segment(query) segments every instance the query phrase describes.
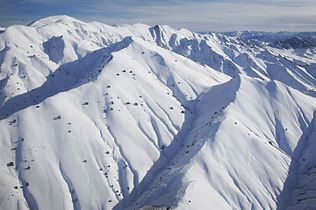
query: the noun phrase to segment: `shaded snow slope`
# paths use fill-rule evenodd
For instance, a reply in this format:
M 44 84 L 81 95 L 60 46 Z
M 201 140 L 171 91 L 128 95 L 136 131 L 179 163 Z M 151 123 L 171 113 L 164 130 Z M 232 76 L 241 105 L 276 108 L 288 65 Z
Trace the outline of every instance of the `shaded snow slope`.
M 315 91 L 315 49 L 277 49 L 260 42 L 251 42 L 232 35 L 194 33 L 184 29 L 177 30 L 165 25 L 150 26 L 142 24 L 111 26 L 95 22 L 86 23 L 67 16 L 54 16 L 35 21 L 29 26 L 9 26 L 0 36 L 0 187 L 0 209 L 131 209 L 155 207 L 185 209 L 264 209 L 314 207 L 313 193 L 305 183 L 313 179 L 314 159 L 312 149 L 316 106 Z
M 314 111 L 313 119 L 311 123 L 304 133 L 301 138 L 299 147 L 297 147 L 292 163 L 291 168 L 292 170 L 286 182 L 288 186 L 285 191 L 289 195 L 287 202 L 291 205 L 287 205 L 287 209 L 311 209 L 316 206 L 315 189 L 315 176 L 316 158 L 314 153 L 313 148 L 315 148 L 316 126 L 316 114 Z

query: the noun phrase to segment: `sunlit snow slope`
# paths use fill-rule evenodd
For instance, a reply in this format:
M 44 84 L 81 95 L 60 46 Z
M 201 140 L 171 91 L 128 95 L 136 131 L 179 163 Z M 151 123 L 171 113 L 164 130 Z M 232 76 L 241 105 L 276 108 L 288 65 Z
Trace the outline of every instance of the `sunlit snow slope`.
M 95 22 L 87 23 L 65 16 L 53 16 L 36 21 L 28 26 L 16 25 L 7 27 L 0 38 L 0 209 L 151 209 L 291 209 L 316 208 L 316 200 L 312 182 L 315 178 L 316 158 L 313 152 L 315 136 L 316 94 L 316 51 L 313 46 L 301 48 L 277 48 L 266 42 L 218 33 L 203 34 L 191 32 L 185 29 L 177 30 L 167 26 L 149 26 L 141 24 L 111 26 Z

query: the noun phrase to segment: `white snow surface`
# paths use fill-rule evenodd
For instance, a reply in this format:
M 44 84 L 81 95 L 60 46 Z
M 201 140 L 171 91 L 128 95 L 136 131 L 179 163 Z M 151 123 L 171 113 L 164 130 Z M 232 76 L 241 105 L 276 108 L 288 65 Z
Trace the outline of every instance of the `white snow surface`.
M 316 156 L 314 152 L 316 133 L 316 49 L 276 49 L 263 44 L 254 44 L 239 38 L 218 33 L 202 34 L 183 29 L 178 30 L 164 25 L 150 26 L 142 24 L 112 26 L 96 22 L 86 23 L 67 16 L 53 16 L 36 21 L 29 26 L 15 25 L 7 27 L 0 38 L 0 209 L 30 209 L 34 210 L 77 209 L 241 209 L 315 209 Z

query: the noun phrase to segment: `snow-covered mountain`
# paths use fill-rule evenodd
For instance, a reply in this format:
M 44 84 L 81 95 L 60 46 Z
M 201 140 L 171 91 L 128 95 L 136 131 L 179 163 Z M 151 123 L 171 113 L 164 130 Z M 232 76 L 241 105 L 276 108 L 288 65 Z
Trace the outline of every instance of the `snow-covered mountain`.
M 0 33 L 4 32 L 6 29 L 0 26 Z
M 209 209 L 292 209 L 315 208 L 316 202 L 313 186 L 316 157 L 313 152 L 315 135 L 316 107 L 316 47 L 311 45 L 275 46 L 263 39 L 243 38 L 240 33 L 196 33 L 183 29 L 178 30 L 164 25 L 150 26 L 142 24 L 112 26 L 96 22 L 86 23 L 67 16 L 52 16 L 34 22 L 28 26 L 16 25 L 7 27 L 0 37 L 0 175 L 0 209 L 9 209 Z M 284 42 L 289 38 L 270 34 L 272 42 Z

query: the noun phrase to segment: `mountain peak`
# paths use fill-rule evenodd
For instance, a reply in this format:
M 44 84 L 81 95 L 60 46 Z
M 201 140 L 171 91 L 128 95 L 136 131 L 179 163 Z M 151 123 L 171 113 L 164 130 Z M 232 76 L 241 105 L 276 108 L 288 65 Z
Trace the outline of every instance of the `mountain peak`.
M 43 18 L 33 22 L 31 25 L 31 26 L 38 27 L 51 24 L 62 23 L 68 24 L 71 23 L 78 22 L 82 24 L 84 24 L 84 22 L 77 19 L 73 17 L 65 15 L 58 15 L 54 16 L 51 16 Z

